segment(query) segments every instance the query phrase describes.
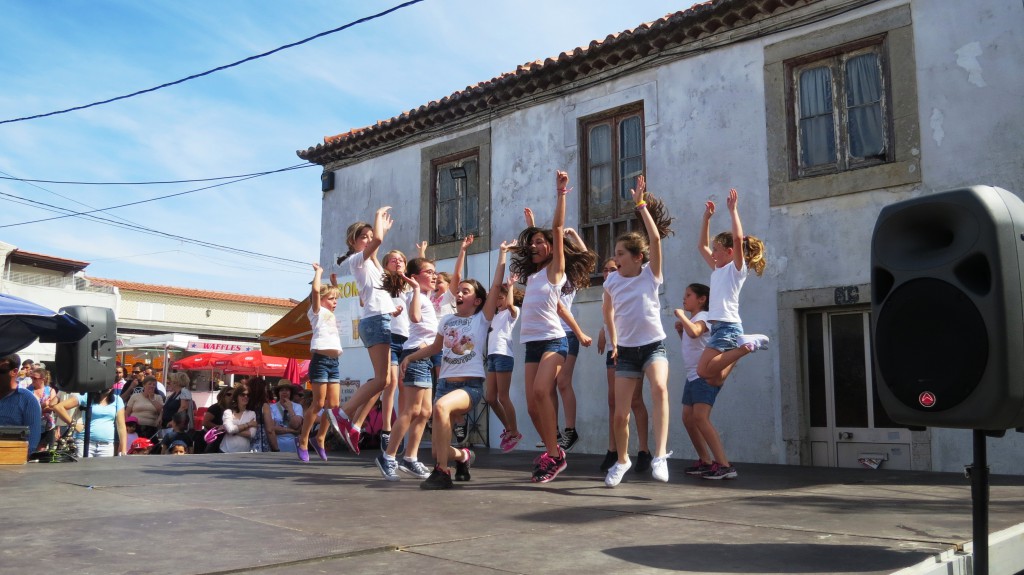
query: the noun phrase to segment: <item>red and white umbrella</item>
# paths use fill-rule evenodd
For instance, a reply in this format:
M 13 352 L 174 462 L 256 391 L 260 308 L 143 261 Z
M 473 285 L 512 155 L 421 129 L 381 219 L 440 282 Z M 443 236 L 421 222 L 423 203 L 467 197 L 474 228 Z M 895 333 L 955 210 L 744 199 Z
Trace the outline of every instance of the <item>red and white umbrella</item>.
M 186 357 L 174 362 L 171 367 L 178 370 L 203 370 L 212 369 L 215 360 L 227 357 L 227 354 L 211 352 L 207 353 L 202 353 Z
M 309 360 L 304 360 L 300 361 L 293 358 L 288 358 L 284 372 L 281 377 L 287 379 L 293 383 L 297 384 L 301 384 L 308 375 L 309 367 Z
M 213 361 L 213 367 L 221 369 L 227 374 L 238 374 L 272 376 L 280 377 L 284 375 L 285 368 L 288 360 L 282 357 L 266 356 L 260 351 L 242 352 L 231 354 Z

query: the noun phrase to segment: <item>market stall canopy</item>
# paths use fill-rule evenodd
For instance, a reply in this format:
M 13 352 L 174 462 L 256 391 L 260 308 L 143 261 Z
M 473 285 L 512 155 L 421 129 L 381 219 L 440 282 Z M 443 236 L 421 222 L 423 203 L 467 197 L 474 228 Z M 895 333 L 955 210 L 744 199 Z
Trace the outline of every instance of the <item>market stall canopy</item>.
M 307 315 L 310 305 L 310 299 L 308 296 L 283 317 L 264 332 L 259 338 L 262 350 L 265 354 L 302 360 L 309 358 L 312 332 Z
M 202 353 L 186 357 L 173 363 L 171 367 L 178 370 L 201 370 L 212 369 L 214 360 L 225 358 L 229 354 L 221 353 Z
M 225 374 L 235 374 L 258 375 L 276 377 L 283 377 L 288 359 L 289 358 L 265 355 L 260 351 L 252 351 L 233 354 L 213 360 L 212 365 L 214 369 L 222 369 Z
M 0 294 L 0 355 L 5 355 L 19 351 L 33 343 L 37 338 L 44 343 L 69 343 L 79 341 L 90 331 L 89 327 L 76 318 L 61 312 L 57 312 L 15 296 Z

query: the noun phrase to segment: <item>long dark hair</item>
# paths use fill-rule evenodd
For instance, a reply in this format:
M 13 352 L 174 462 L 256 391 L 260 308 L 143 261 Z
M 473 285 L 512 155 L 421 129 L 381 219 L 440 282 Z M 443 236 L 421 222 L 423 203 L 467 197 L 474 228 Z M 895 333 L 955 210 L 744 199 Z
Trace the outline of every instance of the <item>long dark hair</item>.
M 567 295 L 579 290 L 590 286 L 590 276 L 596 268 L 597 256 L 594 252 L 582 249 L 572 241 L 563 239 L 566 282 L 562 289 L 562 294 Z M 538 233 L 543 234 L 547 242 L 553 246 L 553 230 L 534 227 L 528 227 L 520 234 L 510 262 L 510 271 L 520 277 L 520 283 L 525 285 L 527 278 L 537 272 L 543 266 L 533 263 L 531 255 L 531 246 L 532 238 Z
M 675 232 L 669 227 L 674 219 L 670 216 L 667 209 L 662 201 L 649 192 L 645 192 L 643 199 L 646 203 L 648 212 L 652 217 L 658 232 L 659 238 L 663 239 Z M 650 239 L 645 225 L 641 225 L 639 230 L 625 233 L 616 238 L 616 243 L 621 243 L 623 248 L 635 256 L 642 256 L 644 264 L 649 261 L 649 255 Z

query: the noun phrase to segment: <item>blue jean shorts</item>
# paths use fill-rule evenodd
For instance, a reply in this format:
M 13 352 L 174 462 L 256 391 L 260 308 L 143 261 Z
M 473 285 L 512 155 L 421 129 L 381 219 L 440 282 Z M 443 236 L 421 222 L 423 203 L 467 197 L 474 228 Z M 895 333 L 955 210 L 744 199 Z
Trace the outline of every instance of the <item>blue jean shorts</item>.
M 442 352 L 434 355 L 430 358 L 433 368 L 440 368 L 442 361 Z
M 484 378 L 474 378 L 456 382 L 451 382 L 445 378 L 439 379 L 435 394 L 435 403 L 445 395 L 453 391 L 460 389 L 464 390 L 470 397 L 471 405 L 475 406 L 482 401 L 484 394 L 483 390 Z
M 577 357 L 579 355 L 580 345 L 579 340 L 573 332 L 567 331 L 566 335 L 567 347 L 567 352 L 569 356 Z
M 613 359 L 611 351 L 607 351 L 609 352 L 606 352 L 606 368 L 610 369 L 615 367 L 615 360 Z
M 407 386 L 430 389 L 433 383 L 432 372 L 432 367 L 430 357 L 418 360 L 409 362 L 406 368 L 403 380 L 403 384 Z M 402 351 L 402 359 L 419 350 L 417 349 L 406 349 Z
M 391 365 L 398 365 L 400 360 L 401 354 L 403 350 L 403 345 L 408 339 L 408 337 L 392 333 L 391 336 L 390 350 L 391 354 Z
M 702 378 L 699 377 L 693 380 L 689 380 L 685 383 L 682 398 L 682 405 L 691 406 L 697 403 L 707 404 L 713 406 L 717 396 L 721 390 L 721 386 L 713 386 L 709 384 Z
M 548 352 L 554 352 L 565 358 L 568 352 L 567 341 L 565 337 L 560 338 L 528 342 L 525 345 L 525 363 L 539 363 L 543 355 Z
M 390 330 L 391 314 L 381 314 L 360 319 L 358 328 L 359 336 L 366 348 L 381 344 L 391 344 L 391 332 Z
M 335 383 L 340 382 L 340 363 L 339 358 L 326 356 L 318 353 L 314 353 L 309 364 L 309 378 L 312 383 L 326 383 L 331 382 Z
M 726 351 L 738 347 L 738 339 L 743 333 L 742 323 L 738 322 L 708 321 L 707 323 L 710 329 L 710 338 L 706 346 L 721 351 Z
M 636 347 L 617 346 L 618 355 L 615 367 L 616 376 L 639 379 L 643 377 L 645 369 L 652 363 L 661 361 L 668 362 L 663 340 Z
M 486 372 L 491 373 L 501 373 L 512 372 L 514 368 L 514 358 L 511 356 L 500 354 L 489 354 L 486 359 Z

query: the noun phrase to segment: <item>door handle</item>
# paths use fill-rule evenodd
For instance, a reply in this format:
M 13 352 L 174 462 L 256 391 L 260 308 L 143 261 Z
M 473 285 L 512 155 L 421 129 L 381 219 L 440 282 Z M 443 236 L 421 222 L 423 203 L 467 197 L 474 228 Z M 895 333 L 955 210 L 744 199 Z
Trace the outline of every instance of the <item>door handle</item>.
M 841 440 L 848 440 L 853 439 L 853 433 L 851 432 L 840 432 L 837 437 Z

